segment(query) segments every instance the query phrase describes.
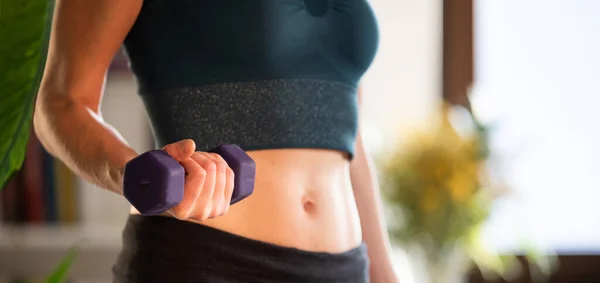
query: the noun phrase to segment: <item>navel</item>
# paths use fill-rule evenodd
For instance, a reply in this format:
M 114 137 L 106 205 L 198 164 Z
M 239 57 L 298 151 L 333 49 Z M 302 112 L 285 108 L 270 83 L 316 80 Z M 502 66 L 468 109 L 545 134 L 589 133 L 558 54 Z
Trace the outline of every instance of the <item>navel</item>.
M 307 196 L 304 196 L 302 199 L 302 205 L 305 212 L 310 215 L 315 215 L 317 212 L 317 206 L 314 200 L 314 199 L 311 198 Z

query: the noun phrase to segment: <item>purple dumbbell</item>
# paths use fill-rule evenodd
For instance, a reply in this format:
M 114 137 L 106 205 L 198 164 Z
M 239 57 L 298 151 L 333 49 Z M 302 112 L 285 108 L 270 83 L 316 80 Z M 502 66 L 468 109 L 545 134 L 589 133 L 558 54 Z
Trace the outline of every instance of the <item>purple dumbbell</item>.
M 150 150 L 131 160 L 125 165 L 123 182 L 125 198 L 141 213 L 145 215 L 153 215 L 163 213 L 180 202 L 183 198 L 185 173 L 183 166 L 163 150 Z M 221 145 L 209 151 L 221 155 L 235 174 L 234 189 L 232 194 L 231 205 L 253 194 L 256 170 L 254 161 L 239 147 L 235 145 Z

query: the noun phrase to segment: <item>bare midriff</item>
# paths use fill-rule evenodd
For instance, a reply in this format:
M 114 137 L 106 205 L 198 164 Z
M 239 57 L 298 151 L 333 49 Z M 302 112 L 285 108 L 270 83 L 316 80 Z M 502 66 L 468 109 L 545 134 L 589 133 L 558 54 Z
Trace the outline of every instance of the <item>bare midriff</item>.
M 222 216 L 197 223 L 252 239 L 286 247 L 291 247 L 307 251 L 336 253 L 346 251 L 356 247 L 362 242 L 361 229 L 350 178 L 350 165 L 347 156 L 339 151 L 318 149 L 272 149 L 246 152 L 255 160 L 257 170 L 254 192 L 251 196 L 231 206 L 228 212 Z M 132 208 L 132 213 L 138 212 Z

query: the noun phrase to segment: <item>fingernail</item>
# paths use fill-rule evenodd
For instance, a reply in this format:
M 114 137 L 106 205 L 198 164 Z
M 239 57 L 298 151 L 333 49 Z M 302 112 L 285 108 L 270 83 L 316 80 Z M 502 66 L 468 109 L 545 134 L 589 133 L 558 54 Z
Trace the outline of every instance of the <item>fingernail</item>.
M 187 149 L 186 143 L 187 145 L 188 141 L 187 140 L 183 142 L 182 142 L 179 144 L 180 150 L 182 153 L 185 153 Z

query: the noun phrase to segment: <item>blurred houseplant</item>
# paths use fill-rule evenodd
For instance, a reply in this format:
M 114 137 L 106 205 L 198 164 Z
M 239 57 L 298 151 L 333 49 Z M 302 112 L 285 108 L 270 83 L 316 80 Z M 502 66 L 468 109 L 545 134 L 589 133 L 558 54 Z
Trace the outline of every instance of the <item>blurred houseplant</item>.
M 35 98 L 38 90 L 46 59 L 53 10 L 55 4 L 53 0 L 0 0 L 0 162 L 0 191 L 12 175 L 21 169 L 24 161 L 26 146 L 30 132 Z M 69 269 L 76 257 L 77 250 L 72 248 L 45 282 L 50 283 L 59 283 L 64 281 Z
M 421 255 L 426 275 L 432 283 L 447 283 L 462 282 L 472 263 L 476 263 L 481 269 L 494 271 L 501 275 L 505 275 L 511 258 L 502 258 L 484 249 L 479 240 L 479 232 L 489 215 L 493 202 L 506 191 L 505 186 L 490 177 L 488 167 L 490 160 L 490 156 L 487 144 L 487 130 L 476 121 L 469 111 L 459 107 L 444 104 L 436 117 L 432 120 L 431 127 L 425 127 L 407 139 L 390 154 L 380 161 L 382 188 L 392 220 L 389 228 L 392 239 L 413 254 Z

